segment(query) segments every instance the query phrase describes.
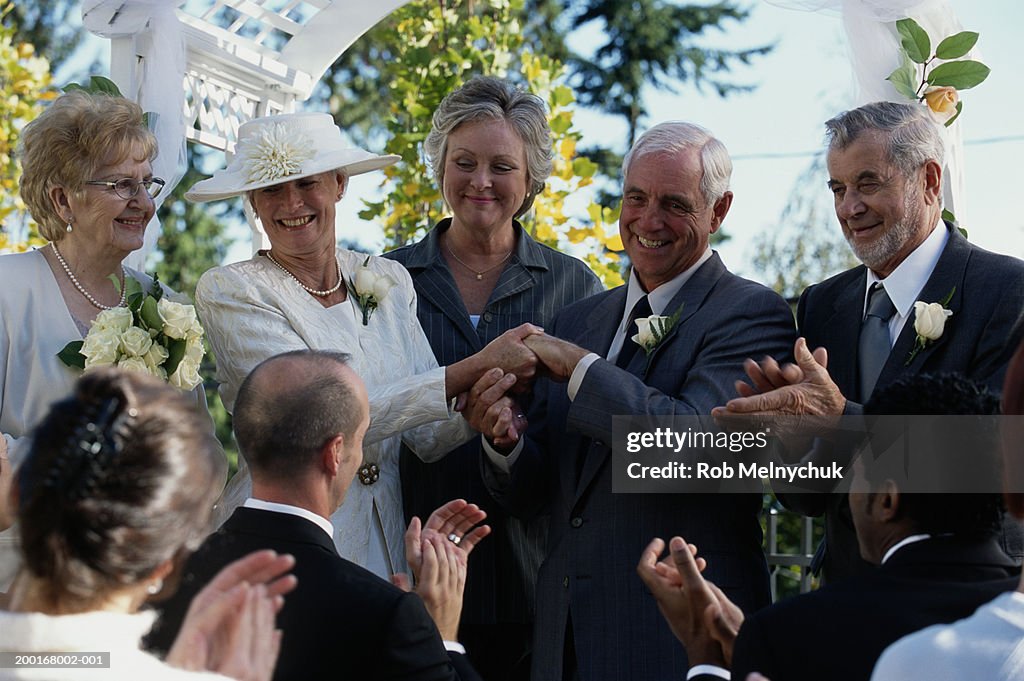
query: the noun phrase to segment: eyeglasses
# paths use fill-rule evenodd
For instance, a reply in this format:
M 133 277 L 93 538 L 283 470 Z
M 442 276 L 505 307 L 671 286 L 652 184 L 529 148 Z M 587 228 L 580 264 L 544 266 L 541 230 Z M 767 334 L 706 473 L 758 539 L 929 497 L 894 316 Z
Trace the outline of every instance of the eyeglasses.
M 104 186 L 112 190 L 121 198 L 127 200 L 131 199 L 137 195 L 140 187 L 144 187 L 150 198 L 154 198 L 158 196 L 166 183 L 162 178 L 155 177 L 140 181 L 133 178 L 123 178 L 116 181 L 88 181 L 83 184 L 87 185 Z

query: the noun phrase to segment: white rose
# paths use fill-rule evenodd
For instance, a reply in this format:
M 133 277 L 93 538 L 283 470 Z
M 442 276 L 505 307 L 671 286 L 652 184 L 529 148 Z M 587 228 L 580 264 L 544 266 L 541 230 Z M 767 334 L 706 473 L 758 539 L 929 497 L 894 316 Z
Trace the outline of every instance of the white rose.
M 170 376 L 168 380 L 170 384 L 181 389 L 190 390 L 194 388 L 201 383 L 201 378 L 198 372 L 199 367 L 199 363 L 193 361 L 187 356 L 182 358 L 175 371 Z
M 204 330 L 198 319 L 196 319 L 185 335 L 188 340 L 197 340 L 202 338 L 204 334 Z
M 205 349 L 200 339 L 189 339 L 186 343 L 184 358 L 195 364 L 200 364 L 205 354 Z
M 96 366 L 102 366 L 114 364 L 118 358 L 120 341 L 120 332 L 113 329 L 105 329 L 95 328 L 89 332 L 84 340 L 80 353 L 86 357 L 85 365 L 86 369 Z
M 356 270 L 354 285 L 357 293 L 361 296 L 372 294 L 374 291 L 374 287 L 379 276 L 367 267 L 362 266 Z
M 947 319 L 954 313 L 946 309 L 938 302 L 928 303 L 917 301 L 914 305 L 915 316 L 914 329 L 918 336 L 930 341 L 937 340 L 942 336 Z
M 378 303 L 382 302 L 388 293 L 397 283 L 394 279 L 387 275 L 379 275 L 373 285 L 373 295 Z
M 124 357 L 117 363 L 117 367 L 125 370 L 132 371 L 153 375 L 158 375 L 146 364 L 145 360 L 139 357 Z
M 122 335 L 120 341 L 122 352 L 130 357 L 141 358 L 145 356 L 152 346 L 153 343 L 148 331 L 133 326 L 125 331 Z
M 664 332 L 668 317 L 655 315 L 644 318 L 638 318 L 635 320 L 638 328 L 638 333 L 632 337 L 632 340 L 637 343 L 646 350 L 649 350 L 656 346 Z
M 117 307 L 107 310 L 101 311 L 94 320 L 91 325 L 91 329 L 105 330 L 113 330 L 120 334 L 126 331 L 133 323 L 133 314 L 127 307 Z
M 167 349 L 159 343 L 152 343 L 150 348 L 143 358 L 152 371 L 160 368 L 169 355 Z
M 184 339 L 192 328 L 197 319 L 194 306 L 181 304 L 162 298 L 158 303 L 158 312 L 164 324 L 163 330 L 164 334 L 173 339 Z

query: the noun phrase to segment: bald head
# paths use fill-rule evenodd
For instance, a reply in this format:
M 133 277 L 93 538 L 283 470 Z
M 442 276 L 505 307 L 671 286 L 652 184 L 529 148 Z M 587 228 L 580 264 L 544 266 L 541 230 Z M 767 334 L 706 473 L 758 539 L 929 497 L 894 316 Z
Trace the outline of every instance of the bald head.
M 298 479 L 309 473 L 323 447 L 339 434 L 351 441 L 368 412 L 367 393 L 362 380 L 347 364 L 348 354 L 321 351 L 302 350 L 275 356 L 258 365 L 243 382 L 235 404 L 234 429 L 241 453 L 252 470 L 254 478 L 266 477 L 281 481 Z

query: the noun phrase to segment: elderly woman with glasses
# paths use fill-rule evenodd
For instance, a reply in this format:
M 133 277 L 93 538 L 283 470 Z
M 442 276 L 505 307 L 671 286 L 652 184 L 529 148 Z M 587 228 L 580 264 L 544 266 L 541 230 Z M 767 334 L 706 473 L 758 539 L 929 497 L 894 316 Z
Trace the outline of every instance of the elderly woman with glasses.
M 145 124 L 140 106 L 120 97 L 74 91 L 61 96 L 23 130 L 21 138 L 22 174 L 19 191 L 48 245 L 35 251 L 0 256 L 0 413 L 0 429 L 15 467 L 25 454 L 25 437 L 55 399 L 68 393 L 79 373 L 59 361 L 57 354 L 71 341 L 83 339 L 99 312 L 124 305 L 124 278 L 134 277 L 147 288 L 150 279 L 123 266 L 124 257 L 142 246 L 144 232 L 155 211 L 153 200 L 165 183 L 152 175 L 151 162 L 157 154 L 156 140 Z M 16 560 L 13 530 L 0 535 L 0 591 L 6 591 Z
M 335 543 L 341 556 L 385 578 L 406 569 L 403 534 L 405 529 L 399 479 L 399 451 L 403 439 L 424 459 L 435 460 L 475 434 L 460 416 L 452 413 L 453 399 L 469 390 L 486 371 L 498 367 L 523 379 L 532 378 L 537 360 L 521 339 L 539 329 L 525 324 L 509 331 L 472 356 L 440 368 L 416 317 L 416 295 L 408 272 L 398 263 L 336 247 L 336 203 L 343 198 L 350 176 L 383 168 L 398 160 L 398 156 L 379 156 L 347 145 L 329 113 L 298 113 L 253 119 L 240 126 L 235 155 L 227 167 L 193 186 L 185 197 L 198 202 L 245 196 L 271 244 L 251 259 L 210 270 L 201 277 L 196 290 L 196 305 L 217 361 L 217 376 L 225 406 L 231 410 L 243 379 L 263 360 L 286 351 L 305 349 L 344 351 L 368 387 L 371 422 L 365 438 L 364 460 L 342 506 L 331 518 Z M 226 514 L 245 501 L 251 488 L 248 471 L 240 467 L 219 507 Z M 290 443 L 288 433 L 276 433 L 284 445 Z

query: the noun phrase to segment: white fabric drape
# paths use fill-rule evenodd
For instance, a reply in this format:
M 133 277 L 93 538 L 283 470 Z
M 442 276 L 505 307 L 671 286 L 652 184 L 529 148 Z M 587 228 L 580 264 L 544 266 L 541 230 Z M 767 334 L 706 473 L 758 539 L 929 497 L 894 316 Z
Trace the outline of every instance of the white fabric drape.
M 948 0 L 763 0 L 769 4 L 795 10 L 837 12 L 841 17 L 846 35 L 851 62 L 858 86 L 856 105 L 877 101 L 907 102 L 907 98 L 897 92 L 886 77 L 902 63 L 899 51 L 900 41 L 894 22 L 905 17 L 913 18 L 930 36 L 933 50 L 940 40 L 963 29 Z M 944 167 L 943 200 L 945 207 L 956 215 L 959 222 L 966 223 L 965 178 L 962 127 L 962 119 L 958 119 L 951 127 L 943 128 L 946 151 Z M 966 58 L 981 59 L 975 49 Z
M 166 180 L 167 184 L 156 202 L 158 208 L 183 176 L 187 168 L 185 137 L 185 94 L 183 83 L 185 68 L 185 51 L 182 27 L 175 10 L 179 3 L 172 0 L 84 0 L 82 4 L 83 25 L 92 33 L 109 39 L 135 37 L 137 50 L 142 59 L 142 71 L 137 92 L 122 92 L 124 96 L 137 101 L 145 112 L 150 112 L 150 124 L 158 141 L 159 153 L 153 164 L 153 174 Z M 160 225 L 155 215 L 147 228 L 143 247 L 128 256 L 125 262 L 129 266 L 142 271 L 147 255 L 154 250 L 160 234 Z

